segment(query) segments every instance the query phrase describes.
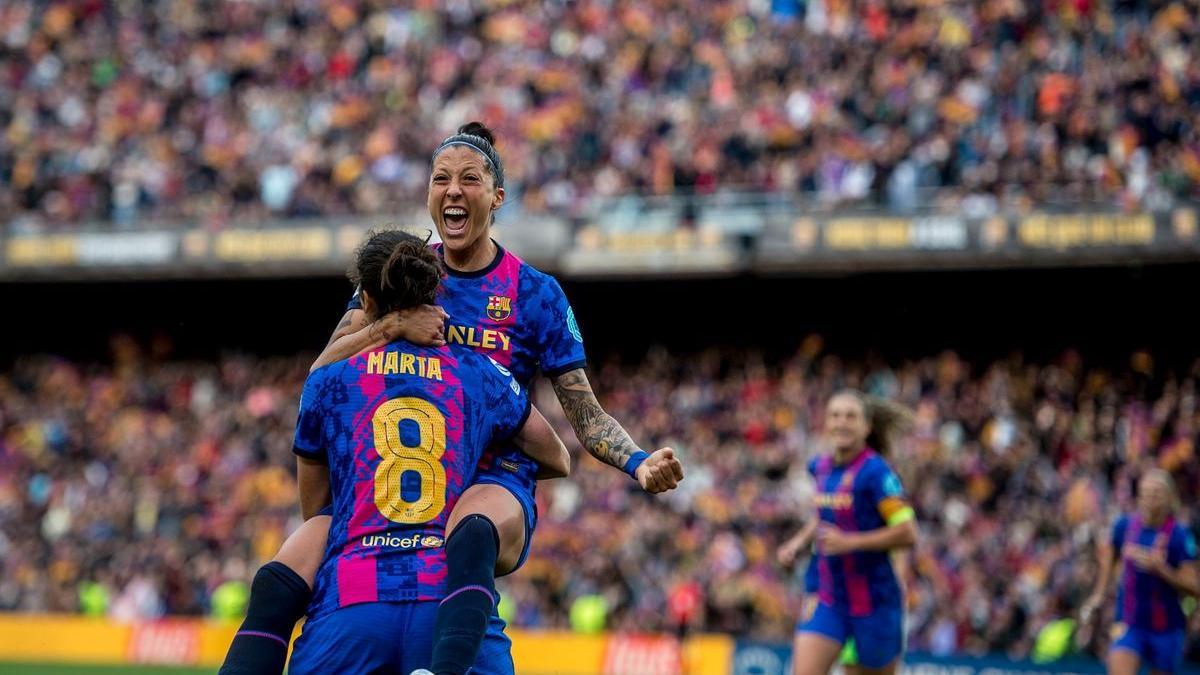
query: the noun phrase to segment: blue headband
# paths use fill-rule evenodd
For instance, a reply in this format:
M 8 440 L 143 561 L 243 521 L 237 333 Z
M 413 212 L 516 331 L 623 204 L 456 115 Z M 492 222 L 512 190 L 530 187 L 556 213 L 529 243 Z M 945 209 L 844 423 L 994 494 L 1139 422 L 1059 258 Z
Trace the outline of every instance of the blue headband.
M 504 181 L 504 176 L 502 164 L 492 145 L 485 138 L 471 134 L 457 134 L 448 138 L 441 143 L 433 155 L 434 160 L 446 147 L 457 146 L 463 146 L 470 147 L 481 155 L 487 163 L 496 181 L 497 187 L 503 187 Z

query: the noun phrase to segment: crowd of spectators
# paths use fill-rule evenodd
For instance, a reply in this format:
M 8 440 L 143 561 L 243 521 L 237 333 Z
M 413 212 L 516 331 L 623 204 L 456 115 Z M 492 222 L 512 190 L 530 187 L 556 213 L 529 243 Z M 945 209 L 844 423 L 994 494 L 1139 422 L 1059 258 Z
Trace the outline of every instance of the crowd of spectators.
M 731 190 L 808 195 L 814 204 L 881 203 L 902 211 L 926 202 L 979 214 L 1053 200 L 1094 200 L 1119 207 L 1152 206 L 1195 194 L 1200 180 L 1200 141 L 1193 112 L 1200 103 L 1200 24 L 1195 0 L 681 0 L 465 0 L 392 3 L 375 0 L 284 0 L 266 3 L 231 0 L 8 0 L 0 5 L 0 185 L 0 220 L 17 232 L 63 229 L 99 220 L 124 226 L 172 220 L 214 227 L 275 217 L 396 213 L 423 200 L 429 151 L 457 125 L 477 116 L 498 129 L 515 209 L 571 216 L 583 213 L 597 196 Z
M 746 350 L 677 355 L 655 348 L 637 362 L 595 361 L 591 374 L 602 403 L 645 446 L 672 445 L 684 459 L 688 477 L 678 490 L 658 497 L 645 496 L 629 478 L 582 455 L 547 385 L 538 385 L 540 405 L 577 453 L 571 477 L 542 484 L 539 494 L 541 517 L 530 559 L 520 572 L 501 581 L 505 612 L 517 627 L 587 629 L 573 612 L 584 597 L 610 630 L 720 631 L 770 639 L 787 639 L 801 606 L 800 571 L 777 567 L 773 551 L 811 513 L 811 483 L 803 470 L 806 458 L 821 450 L 822 407 L 834 390 L 849 385 L 903 402 L 916 412 L 916 427 L 891 457 L 917 510 L 922 538 L 907 560 L 910 648 L 941 653 L 1001 651 L 1024 656 L 1046 621 L 1075 612 L 1091 589 L 1095 567 L 1092 543 L 1119 509 L 1131 507 L 1133 478 L 1150 463 L 1172 470 L 1183 494 L 1184 521 L 1193 522 L 1198 485 L 1196 384 L 1200 365 L 1174 372 L 1139 352 L 1126 364 L 1105 368 L 1069 351 L 1051 363 L 1027 363 L 1019 356 L 988 363 L 969 363 L 953 353 L 901 362 L 842 360 L 813 336 L 782 361 Z M 0 611 L 94 613 L 126 620 L 215 613 L 221 588 L 246 582 L 298 523 L 290 447 L 296 404 L 310 358 L 229 356 L 205 363 L 158 358 L 119 339 L 110 365 L 86 365 L 52 357 L 24 357 L 0 375 Z

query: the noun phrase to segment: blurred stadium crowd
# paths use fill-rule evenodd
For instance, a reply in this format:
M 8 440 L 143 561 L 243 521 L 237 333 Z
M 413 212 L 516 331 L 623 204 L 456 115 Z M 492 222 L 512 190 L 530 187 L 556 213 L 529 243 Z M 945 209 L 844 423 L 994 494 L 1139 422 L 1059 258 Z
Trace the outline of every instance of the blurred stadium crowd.
M 0 218 L 11 233 L 57 231 L 105 220 L 124 228 L 177 221 L 209 227 L 272 218 L 394 213 L 423 201 L 429 150 L 458 124 L 480 116 L 499 132 L 512 203 L 519 212 L 581 216 L 594 198 L 741 191 L 804 196 L 813 206 L 880 205 L 898 212 L 928 206 L 976 217 L 1058 201 L 1098 201 L 1124 208 L 1153 207 L 1200 194 L 1200 3 L 1168 0 L 460 0 L 389 3 L 378 0 L 176 0 L 4 0 L 0 12 Z M 518 626 L 662 630 L 713 631 L 786 639 L 801 608 L 799 573 L 773 564 L 775 546 L 798 526 L 812 493 L 802 467 L 819 442 L 823 401 L 840 386 L 856 386 L 913 406 L 919 424 L 893 459 L 917 508 L 923 537 L 908 566 L 910 648 L 938 653 L 1004 651 L 1023 657 L 1043 624 L 1075 610 L 1092 587 L 1092 539 L 1118 509 L 1131 506 L 1135 473 L 1152 462 L 1175 473 L 1192 523 L 1200 480 L 1196 391 L 1200 365 L 1174 372 L 1140 352 L 1118 368 L 1102 368 L 1069 351 L 1050 364 L 1020 358 L 970 364 L 952 353 L 900 362 L 843 360 L 814 337 L 783 361 L 750 351 L 650 352 L 640 362 L 596 361 L 591 373 L 602 403 L 646 446 L 670 445 L 682 452 L 689 476 L 680 490 L 652 500 L 619 473 L 580 457 L 571 478 L 544 484 L 534 551 L 523 571 L 502 581 L 508 614 Z M 0 378 L 0 610 L 84 612 L 129 620 L 175 614 L 237 615 L 254 568 L 271 557 L 298 520 L 289 441 L 309 357 L 226 356 L 211 363 L 173 360 L 168 345 L 117 340 L 107 366 L 23 356 Z M 538 397 L 570 446 L 574 438 L 544 382 Z
M 284 0 L 279 2 L 90 0 L 10 0 L 0 4 L 0 183 L 0 220 L 18 232 L 62 229 L 97 220 L 127 225 L 179 218 L 211 227 L 268 217 L 392 213 L 423 198 L 429 150 L 454 126 L 479 115 L 500 132 L 513 201 L 528 212 L 579 213 L 593 196 L 728 189 L 811 194 L 816 204 L 882 203 L 900 211 L 926 203 L 979 215 L 1049 199 L 1098 200 L 1124 207 L 1161 204 L 1200 186 L 1200 138 L 1192 111 L 1200 102 L 1197 3 L 1159 0 L 986 0 L 979 2 L 911 0 L 581 0 L 420 0 L 400 6 L 378 0 Z
M 591 372 L 602 402 L 646 446 L 673 445 L 684 456 L 689 476 L 680 489 L 657 499 L 643 495 L 626 476 L 580 457 L 571 478 L 544 484 L 539 495 L 541 518 L 530 560 L 521 572 L 502 581 L 509 616 L 517 626 L 590 629 L 601 616 L 606 628 L 675 631 L 711 630 L 774 639 L 787 638 L 802 604 L 799 578 L 773 564 L 775 546 L 799 524 L 811 494 L 803 460 L 818 449 L 824 400 L 840 386 L 854 386 L 905 402 L 917 412 L 917 426 L 893 459 L 917 508 L 923 537 L 908 566 L 910 648 L 938 653 L 999 651 L 1023 656 L 1046 621 L 1075 611 L 1090 590 L 1095 565 L 1090 540 L 1119 508 L 1130 507 L 1133 474 L 1150 462 L 1171 469 L 1182 488 L 1185 517 L 1194 522 L 1198 474 L 1196 386 L 1200 365 L 1173 373 L 1142 352 L 1118 369 L 1100 368 L 1069 351 L 1050 364 L 1027 363 L 1019 356 L 973 365 L 951 353 L 906 362 L 844 361 L 811 336 L 783 362 L 747 350 L 679 355 L 652 348 L 640 362 L 596 361 Z M 290 444 L 297 399 L 310 359 L 228 356 L 207 364 L 161 358 L 163 344 L 144 352 L 129 340 L 116 340 L 112 365 L 84 365 L 50 357 L 23 357 L 0 381 L 0 610 L 102 613 L 126 620 L 172 614 L 238 613 L 247 580 L 297 523 Z M 547 384 L 538 399 L 569 443 L 579 451 Z

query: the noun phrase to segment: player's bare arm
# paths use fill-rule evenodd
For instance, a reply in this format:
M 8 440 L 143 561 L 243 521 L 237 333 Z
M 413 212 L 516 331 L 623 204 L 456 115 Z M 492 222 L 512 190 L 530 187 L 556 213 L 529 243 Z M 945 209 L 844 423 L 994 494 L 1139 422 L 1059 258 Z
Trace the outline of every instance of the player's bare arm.
M 1188 562 L 1172 571 L 1172 578 L 1168 580 L 1180 592 L 1193 596 L 1200 596 L 1200 572 L 1196 562 Z
M 1193 595 L 1200 595 L 1200 579 L 1198 579 L 1194 563 L 1185 563 L 1178 567 L 1173 566 L 1168 563 L 1163 552 L 1146 547 L 1135 547 L 1130 555 L 1136 565 L 1158 576 L 1182 594 Z
M 522 428 L 514 439 L 516 445 L 539 465 L 538 480 L 566 477 L 570 471 L 570 456 L 563 442 L 541 413 L 536 408 L 532 408 L 529 417 Z
M 351 309 L 347 311 L 339 322 L 327 343 L 326 347 L 333 344 L 342 337 L 355 333 L 366 325 L 365 313 L 360 309 Z
M 1119 552 L 1102 539 L 1097 544 L 1098 570 L 1096 585 L 1094 590 L 1081 609 L 1081 617 L 1086 624 L 1091 616 L 1104 602 L 1111 586 L 1112 574 Z
M 565 414 L 582 446 L 596 459 L 622 470 L 632 457 L 640 451 L 624 428 L 601 407 L 593 391 L 584 370 L 580 367 L 553 378 L 552 384 Z M 637 469 L 637 478 L 644 490 L 653 493 L 663 492 L 675 488 L 683 478 L 682 466 L 671 448 L 662 448 L 649 456 Z
M 847 532 L 826 523 L 817 528 L 816 540 L 822 552 L 832 556 L 859 551 L 885 551 L 914 546 L 918 535 L 916 521 L 911 519 L 900 523 L 864 532 Z
M 812 517 L 798 533 L 781 545 L 777 553 L 777 560 L 781 565 L 788 566 L 792 565 L 801 552 L 810 547 L 817 532 L 819 517 Z
M 297 456 L 297 481 L 302 517 L 307 520 L 317 515 L 320 511 L 331 503 L 331 490 L 329 480 L 329 469 L 327 465 L 319 461 Z
M 424 305 L 398 312 L 387 313 L 374 322 L 367 321 L 365 313 L 360 309 L 348 310 L 336 328 L 328 344 L 312 365 L 311 370 L 351 357 L 360 352 L 378 347 L 394 340 L 402 338 L 421 346 L 435 347 L 444 345 L 444 325 L 447 315 L 442 308 L 434 305 Z

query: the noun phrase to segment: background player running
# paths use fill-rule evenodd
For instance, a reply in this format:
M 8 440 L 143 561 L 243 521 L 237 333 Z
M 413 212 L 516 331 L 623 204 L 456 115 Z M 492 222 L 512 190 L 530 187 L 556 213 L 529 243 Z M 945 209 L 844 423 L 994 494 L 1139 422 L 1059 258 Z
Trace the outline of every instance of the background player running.
M 586 376 L 582 335 L 562 289 L 553 278 L 533 268 L 490 239 L 495 211 L 504 203 L 504 170 L 490 130 L 472 122 L 442 142 L 433 157 L 427 208 L 443 242 L 440 250 L 448 275 L 438 301 L 448 313 L 429 307 L 369 320 L 353 300 L 335 335 L 315 365 L 336 361 L 403 335 L 417 342 L 438 343 L 441 317 L 447 316 L 445 339 L 473 347 L 507 367 L 521 385 L 527 388 L 539 369 L 548 376 L 580 443 L 596 458 L 628 473 L 649 493 L 671 490 L 683 476 L 681 464 L 669 447 L 650 454 L 641 451 L 621 426 L 598 403 Z M 524 561 L 536 522 L 536 464 L 513 448 L 484 458 L 475 483 L 462 496 L 453 515 L 446 544 L 450 594 L 439 616 L 433 667 L 439 675 L 463 673 L 472 662 L 487 623 L 480 618 L 494 611 L 494 576 L 513 572 Z M 324 550 L 328 518 L 316 517 L 308 521 L 286 541 L 270 570 L 255 577 L 246 621 L 231 647 L 222 675 L 276 675 L 282 670 L 283 652 L 257 635 L 264 633 L 288 636 L 302 612 L 312 576 Z M 484 588 L 488 593 L 456 593 L 462 588 Z
M 802 597 L 802 608 L 799 623 L 804 623 L 812 617 L 819 602 L 820 587 L 816 562 L 811 558 L 804 574 L 804 593 Z M 777 559 L 784 567 L 792 567 L 801 552 L 809 549 L 815 536 L 817 528 L 804 528 L 801 533 L 808 533 L 807 537 L 796 536 L 780 547 L 777 553 Z M 857 655 L 858 654 L 852 637 L 846 640 L 837 660 L 846 674 L 851 675 L 859 672 Z M 893 565 L 897 562 L 894 558 Z M 815 514 L 815 518 L 820 516 Z
M 849 640 L 854 640 L 859 672 L 894 672 L 903 650 L 903 596 L 888 552 L 915 544 L 917 534 L 915 515 L 905 498 L 899 479 L 881 455 L 889 452 L 894 434 L 909 423 L 911 414 L 907 410 L 848 389 L 833 396 L 827 404 L 824 431 L 833 447 L 833 453 L 813 459 L 808 466 L 816 481 L 818 517 L 779 549 L 780 560 L 789 564 L 803 547 L 814 541 L 818 599 L 810 616 L 802 617 L 794 643 L 793 668 L 795 675 L 828 673 Z
M 1197 546 L 1192 533 L 1174 518 L 1178 500 L 1170 473 L 1154 468 L 1139 480 L 1136 512 L 1121 516 L 1113 526 L 1110 539 L 1099 546 L 1099 571 L 1096 589 L 1082 609 L 1082 621 L 1087 624 L 1106 600 L 1115 562 L 1122 561 L 1112 645 L 1108 658 L 1108 671 L 1115 675 L 1134 675 L 1144 662 L 1154 673 L 1174 673 L 1182 663 L 1186 633 L 1186 620 L 1181 607 L 1181 594 L 1200 595 L 1200 578 L 1196 570 Z
M 444 596 L 447 571 L 442 540 L 451 510 L 470 482 L 486 445 L 513 437 L 550 460 L 566 451 L 542 416 L 532 409 L 526 392 L 501 366 L 467 348 L 447 346 L 426 348 L 401 340 L 311 372 L 305 386 L 294 444 L 299 460 L 302 510 L 308 517 L 332 503 L 332 526 L 303 635 L 297 641 L 290 669 L 293 674 L 325 673 L 408 672 L 429 662 L 437 604 Z M 370 316 L 432 302 L 441 277 L 440 259 L 420 239 L 401 231 L 374 233 L 360 249 L 355 267 L 365 312 Z M 512 673 L 512 663 L 504 633 L 495 631 L 472 671 L 480 673 Z

